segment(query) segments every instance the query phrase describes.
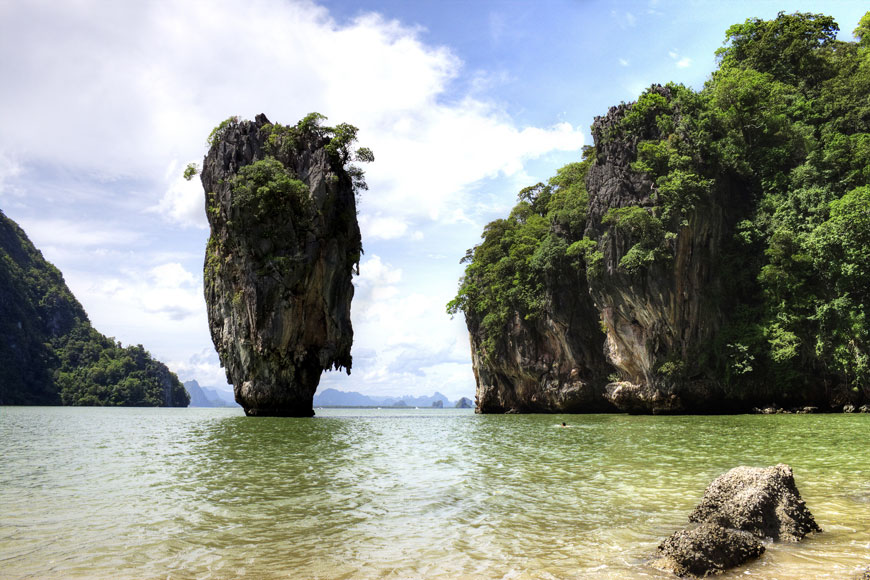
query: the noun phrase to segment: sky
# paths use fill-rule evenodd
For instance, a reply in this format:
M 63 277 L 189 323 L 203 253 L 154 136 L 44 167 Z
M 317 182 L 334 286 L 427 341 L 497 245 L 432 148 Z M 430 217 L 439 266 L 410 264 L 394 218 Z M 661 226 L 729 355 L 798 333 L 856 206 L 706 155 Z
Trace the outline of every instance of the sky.
M 188 162 L 202 162 L 210 129 L 232 114 L 249 119 L 262 112 L 272 121 L 290 125 L 313 111 L 359 127 L 359 144 L 373 149 L 376 161 L 365 167 L 369 189 L 362 195 L 359 213 L 364 249 L 352 310 L 354 337 L 352 374 L 324 372 L 320 387 L 378 395 L 425 395 L 438 391 L 453 399 L 473 395 L 475 387 L 464 320 L 444 313 L 464 270 L 458 260 L 478 242 L 485 223 L 508 214 L 521 188 L 548 179 L 564 164 L 579 160 L 582 145 L 592 144 L 588 126 L 611 106 L 632 101 L 651 83 L 678 82 L 699 90 L 715 66 L 714 53 L 729 26 L 752 17 L 773 18 L 778 11 L 820 12 L 834 16 L 846 41 L 868 8 L 866 2 L 714 1 L 454 0 L 270 0 L 112 1 L 0 0 L 0 209 L 21 225 L 46 258 L 59 268 L 96 329 L 127 344 L 141 344 L 185 380 L 196 379 L 201 385 L 229 389 L 208 331 L 202 288 L 202 266 L 208 231 L 201 184 L 180 177 Z

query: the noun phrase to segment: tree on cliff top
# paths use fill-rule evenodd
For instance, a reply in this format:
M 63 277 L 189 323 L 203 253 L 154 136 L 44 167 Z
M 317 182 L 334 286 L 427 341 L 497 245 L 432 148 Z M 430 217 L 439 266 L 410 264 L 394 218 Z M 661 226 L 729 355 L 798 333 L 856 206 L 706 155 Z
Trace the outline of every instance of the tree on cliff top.
M 499 219 L 487 224 L 482 235 L 482 242 L 468 251 L 462 262 L 468 263 L 456 297 L 447 304 L 447 312 L 452 315 L 463 312 L 467 319 L 479 321 L 488 355 L 492 354 L 508 320 L 515 313 L 528 320 L 538 316 L 547 306 L 547 289 L 567 269 L 582 273 L 582 261 L 568 249 L 582 238 L 588 202 L 584 179 L 591 160 L 565 165 L 545 184 L 541 183 L 522 189 L 518 195 L 518 202 L 507 219 Z

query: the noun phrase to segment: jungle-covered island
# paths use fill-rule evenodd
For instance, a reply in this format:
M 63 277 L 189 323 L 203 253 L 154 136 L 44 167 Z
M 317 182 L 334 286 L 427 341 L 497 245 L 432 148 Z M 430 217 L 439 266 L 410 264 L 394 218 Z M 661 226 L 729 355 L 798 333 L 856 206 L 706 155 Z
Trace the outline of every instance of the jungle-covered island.
M 616 105 L 592 124 L 594 145 L 585 149 L 583 160 L 563 167 L 548 181 L 523 189 L 511 214 L 486 225 L 481 242 L 465 255 L 467 266 L 457 296 L 447 306 L 451 314 L 463 313 L 470 333 L 479 412 L 596 412 L 665 413 L 749 411 L 754 408 L 834 411 L 858 409 L 870 400 L 870 97 L 870 12 L 861 19 L 853 42 L 837 40 L 838 24 L 829 16 L 808 13 L 780 14 L 770 21 L 752 18 L 727 29 L 725 45 L 717 51 L 718 66 L 700 92 L 678 84 L 652 85 L 633 103 Z
M 125 347 L 93 328 L 84 309 L 68 288 L 60 271 L 45 259 L 19 226 L 0 210 L 0 405 L 147 406 L 186 407 L 191 399 L 175 374 L 140 345 Z

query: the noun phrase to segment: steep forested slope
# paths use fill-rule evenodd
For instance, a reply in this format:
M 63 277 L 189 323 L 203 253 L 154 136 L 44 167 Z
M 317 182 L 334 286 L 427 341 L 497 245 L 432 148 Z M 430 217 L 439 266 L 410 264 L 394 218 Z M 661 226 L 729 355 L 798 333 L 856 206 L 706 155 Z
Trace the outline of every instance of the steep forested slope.
M 0 404 L 187 406 L 189 397 L 176 376 L 162 363 L 153 359 L 142 346 L 124 347 L 93 329 L 83 308 L 68 289 L 59 270 L 45 260 L 20 227 L 0 211 Z

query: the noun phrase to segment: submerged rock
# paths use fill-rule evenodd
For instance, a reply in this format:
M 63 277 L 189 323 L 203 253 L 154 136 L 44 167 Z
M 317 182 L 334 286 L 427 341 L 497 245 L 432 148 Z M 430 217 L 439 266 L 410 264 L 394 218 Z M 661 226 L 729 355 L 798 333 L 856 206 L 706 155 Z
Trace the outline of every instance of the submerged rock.
M 689 521 L 697 525 L 677 532 L 660 545 L 653 566 L 681 575 L 704 576 L 721 572 L 762 554 L 765 550 L 760 541 L 766 539 L 797 542 L 810 533 L 822 531 L 801 498 L 796 486 L 791 468 L 783 463 L 769 468 L 737 467 L 716 478 L 707 488 L 701 502 L 689 516 Z
M 347 124 L 332 130 L 318 125 L 321 116 L 314 114 L 292 127 L 274 125 L 262 114 L 253 121 L 226 120 L 213 133 L 202 173 L 208 219 L 211 227 L 204 268 L 204 285 L 211 335 L 238 401 L 249 415 L 313 416 L 312 400 L 323 369 L 351 369 L 352 330 L 350 312 L 353 289 L 351 277 L 360 260 L 361 240 L 356 215 L 355 194 L 361 172 L 346 168 L 348 145 L 356 131 Z

